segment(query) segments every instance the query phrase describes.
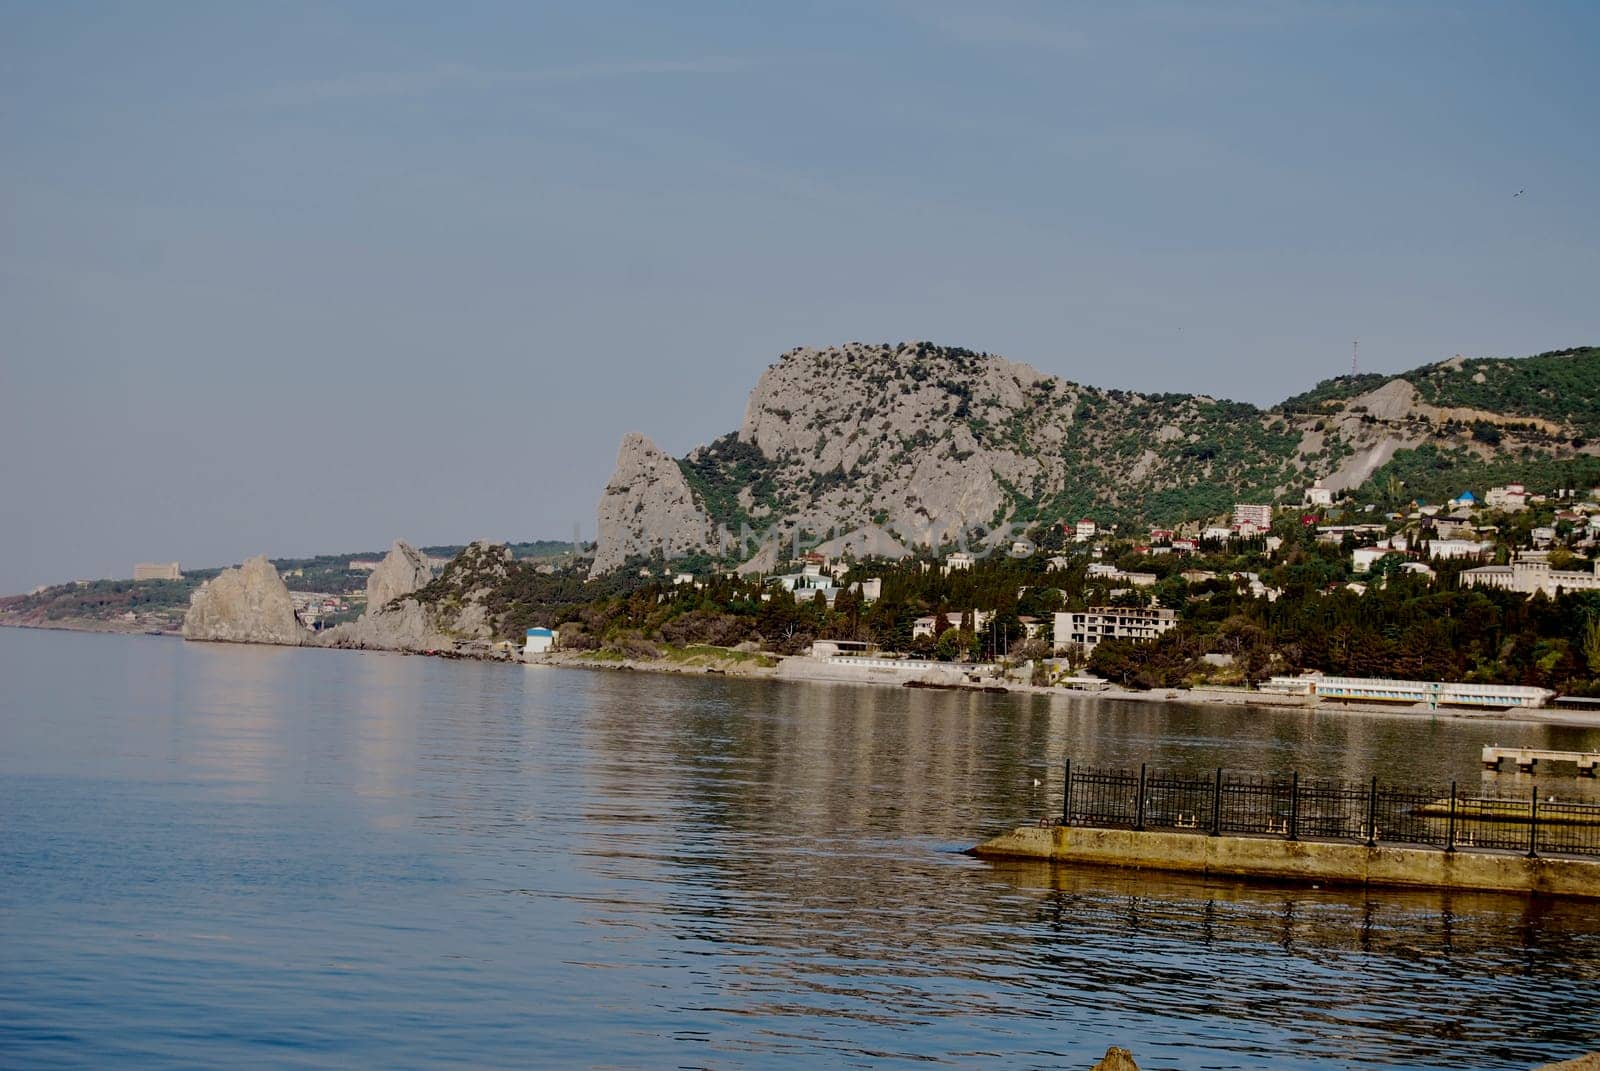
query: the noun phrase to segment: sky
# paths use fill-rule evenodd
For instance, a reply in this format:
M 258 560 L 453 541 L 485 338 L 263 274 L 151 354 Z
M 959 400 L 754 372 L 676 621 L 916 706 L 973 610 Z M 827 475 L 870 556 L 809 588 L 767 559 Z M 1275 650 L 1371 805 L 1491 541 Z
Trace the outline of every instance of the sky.
M 998 353 L 1080 382 L 1138 390 L 1203 392 L 1268 405 L 1349 368 L 1355 338 L 1364 371 L 1397 371 L 1456 355 L 1522 355 L 1600 340 L 1600 96 L 1592 90 L 1600 5 L 1465 3 L 871 3 L 41 4 L 0 0 L 0 593 L 73 578 L 129 577 L 137 560 L 223 565 L 256 553 L 287 556 L 486 539 L 593 538 L 595 505 L 625 432 L 640 431 L 676 455 L 738 427 L 749 391 L 764 368 L 793 346 L 923 339 Z

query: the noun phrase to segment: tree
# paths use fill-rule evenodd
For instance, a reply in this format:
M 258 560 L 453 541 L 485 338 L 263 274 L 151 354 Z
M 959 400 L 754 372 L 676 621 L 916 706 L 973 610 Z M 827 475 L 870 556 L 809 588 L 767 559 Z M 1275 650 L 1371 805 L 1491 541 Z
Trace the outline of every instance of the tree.
M 935 646 L 938 657 L 944 661 L 968 660 L 976 647 L 976 636 L 967 629 L 948 629 L 939 636 Z
M 1586 665 L 1591 673 L 1600 675 L 1600 615 L 1592 615 L 1584 623 L 1581 643 Z

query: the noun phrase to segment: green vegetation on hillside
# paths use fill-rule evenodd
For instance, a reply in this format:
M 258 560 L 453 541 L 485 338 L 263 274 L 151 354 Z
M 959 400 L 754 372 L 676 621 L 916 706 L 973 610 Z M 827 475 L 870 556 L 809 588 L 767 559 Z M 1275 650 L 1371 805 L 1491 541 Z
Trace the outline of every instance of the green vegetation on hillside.
M 901 346 L 853 346 L 800 357 L 820 383 L 862 381 L 874 391 L 857 406 L 817 408 L 804 418 L 817 443 L 807 456 L 769 456 L 729 434 L 680 464 L 694 494 L 712 518 L 736 531 L 741 523 L 761 527 L 794 514 L 859 510 L 855 523 L 883 523 L 907 505 L 888 493 L 932 453 L 958 463 L 991 464 L 1006 497 L 989 523 L 1055 524 L 1089 516 L 1104 526 L 1172 525 L 1224 516 L 1236 502 L 1295 502 L 1312 478 L 1335 471 L 1345 459 L 1391 435 L 1432 439 L 1435 445 L 1399 455 L 1368 487 L 1387 483 L 1391 475 L 1430 499 L 1452 484 L 1468 486 L 1515 480 L 1548 483 L 1560 456 L 1582 446 L 1589 429 L 1600 428 L 1600 348 L 1562 350 L 1516 361 L 1489 359 L 1445 362 L 1394 376 L 1378 373 L 1334 377 L 1268 411 L 1243 403 L 1182 394 L 1143 395 L 1052 380 L 1024 384 L 1024 400 L 999 401 L 980 388 L 987 354 L 923 342 Z M 1426 403 L 1507 415 L 1507 419 L 1434 422 L 1420 413 L 1386 420 L 1348 402 L 1398 377 L 1410 380 Z M 944 393 L 926 426 L 896 431 L 877 414 L 897 397 L 931 388 Z M 817 466 L 831 435 L 862 445 L 851 468 Z M 1025 459 L 1035 475 L 1020 480 L 997 473 L 1018 468 L 1014 459 Z M 1556 435 L 1533 425 L 1531 419 L 1557 421 L 1574 433 Z M 972 436 L 976 451 L 950 433 L 957 426 Z M 742 490 L 768 512 L 739 506 Z M 1488 461 L 1478 455 L 1485 446 L 1499 455 Z M 1567 479 L 1588 480 L 1581 465 Z
M 1394 376 L 1377 373 L 1363 373 L 1351 375 L 1343 375 L 1321 381 L 1310 390 L 1290 398 L 1275 407 L 1277 411 L 1287 414 L 1321 413 L 1336 408 L 1327 404 L 1331 402 L 1343 402 L 1380 387 Z
M 1401 450 L 1351 495 L 1357 503 L 1373 502 L 1390 508 L 1412 500 L 1439 505 L 1470 489 L 1480 500 L 1490 487 L 1519 482 L 1529 487 L 1577 490 L 1585 494 L 1600 483 L 1600 458 L 1587 456 L 1572 458 L 1533 457 L 1484 460 L 1462 446 L 1442 448 L 1429 443 L 1412 450 Z
M 761 526 L 739 502 L 740 492 L 748 490 L 753 508 L 766 507 L 771 513 L 781 515 L 784 504 L 777 491 L 776 479 L 777 465 L 766 457 L 756 446 L 741 441 L 736 433 L 728 433 L 688 458 L 677 461 L 685 478 L 700 504 L 714 522 L 737 534 L 744 524 L 756 529 Z
M 1579 347 L 1515 359 L 1485 358 L 1466 359 L 1456 368 L 1446 363 L 1431 365 L 1405 375 L 1417 388 L 1424 401 L 1443 407 L 1466 407 L 1515 416 L 1533 417 L 1573 426 L 1585 438 L 1600 434 L 1600 347 Z

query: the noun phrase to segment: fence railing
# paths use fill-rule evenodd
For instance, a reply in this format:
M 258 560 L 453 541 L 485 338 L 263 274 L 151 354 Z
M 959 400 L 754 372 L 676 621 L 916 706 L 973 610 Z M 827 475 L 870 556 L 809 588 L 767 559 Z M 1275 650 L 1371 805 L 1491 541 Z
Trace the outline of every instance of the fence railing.
M 1537 787 L 1512 794 L 1467 793 L 1456 783 L 1438 790 L 1383 784 L 1376 776 L 1368 783 L 1305 780 L 1295 773 L 1286 778 L 1232 774 L 1220 769 L 1205 775 L 1173 774 L 1141 766 L 1138 771 L 1078 766 L 1065 763 L 1061 824 L 1097 828 L 1174 831 L 1217 836 L 1230 835 L 1431 847 L 1443 850 L 1506 850 L 1529 855 L 1600 855 L 1600 803 L 1555 800 L 1546 787 L 1543 800 Z

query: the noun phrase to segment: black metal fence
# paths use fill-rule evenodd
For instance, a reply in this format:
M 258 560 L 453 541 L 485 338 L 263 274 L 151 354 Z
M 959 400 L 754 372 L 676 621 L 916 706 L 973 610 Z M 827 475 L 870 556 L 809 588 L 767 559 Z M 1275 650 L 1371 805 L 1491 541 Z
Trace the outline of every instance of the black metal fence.
M 1075 766 L 1067 761 L 1061 823 L 1072 826 L 1337 841 L 1431 847 L 1447 850 L 1507 850 L 1529 855 L 1600 855 L 1600 803 L 1557 801 L 1546 786 L 1509 794 L 1468 794 L 1456 784 L 1435 790 L 1381 784 L 1376 776 L 1368 784 L 1304 780 L 1297 774 L 1275 778 L 1230 774 L 1220 769 L 1209 775 L 1177 775 L 1141 766 L 1138 771 Z

